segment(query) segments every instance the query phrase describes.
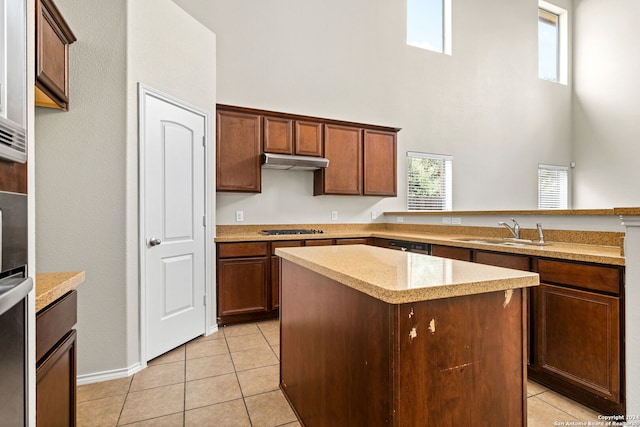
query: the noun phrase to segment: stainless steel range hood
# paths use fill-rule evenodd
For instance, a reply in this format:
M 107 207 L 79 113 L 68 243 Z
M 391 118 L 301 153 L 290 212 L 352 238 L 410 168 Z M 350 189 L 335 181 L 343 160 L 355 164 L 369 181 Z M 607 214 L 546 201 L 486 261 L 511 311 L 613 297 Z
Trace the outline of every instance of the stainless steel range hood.
M 266 153 L 262 154 L 262 167 L 266 168 L 286 170 L 315 170 L 328 167 L 329 160 L 325 158 L 306 156 L 289 155 Z

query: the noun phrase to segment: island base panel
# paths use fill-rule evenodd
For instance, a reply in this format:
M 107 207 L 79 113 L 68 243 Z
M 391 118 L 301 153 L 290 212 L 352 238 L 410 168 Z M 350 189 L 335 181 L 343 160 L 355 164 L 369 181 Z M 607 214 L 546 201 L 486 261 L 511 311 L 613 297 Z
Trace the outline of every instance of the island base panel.
M 282 260 L 281 319 L 281 388 L 304 426 L 405 426 L 412 425 L 435 426 L 457 426 L 462 425 L 493 426 L 497 425 L 526 426 L 526 352 L 525 329 L 526 301 L 521 290 L 504 291 L 404 304 L 388 304 L 286 260 Z

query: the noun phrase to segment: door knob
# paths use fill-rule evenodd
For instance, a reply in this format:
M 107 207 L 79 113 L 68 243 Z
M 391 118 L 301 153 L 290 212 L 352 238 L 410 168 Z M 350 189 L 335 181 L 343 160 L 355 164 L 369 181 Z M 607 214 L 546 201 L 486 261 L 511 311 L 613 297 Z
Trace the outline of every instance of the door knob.
M 162 243 L 161 239 L 157 238 L 150 238 L 149 241 L 149 246 L 153 247 L 154 246 L 160 245 Z

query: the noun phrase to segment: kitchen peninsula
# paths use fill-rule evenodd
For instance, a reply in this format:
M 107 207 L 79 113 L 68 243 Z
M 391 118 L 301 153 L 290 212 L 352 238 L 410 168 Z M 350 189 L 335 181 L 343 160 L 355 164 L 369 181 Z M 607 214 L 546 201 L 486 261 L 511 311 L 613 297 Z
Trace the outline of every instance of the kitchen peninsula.
M 539 283 L 538 274 L 362 245 L 279 248 L 275 252 L 281 259 L 281 387 L 301 421 L 307 427 L 319 425 L 393 425 L 464 425 L 473 419 L 476 425 L 499 425 L 522 426 L 526 424 L 526 301 L 523 290 Z

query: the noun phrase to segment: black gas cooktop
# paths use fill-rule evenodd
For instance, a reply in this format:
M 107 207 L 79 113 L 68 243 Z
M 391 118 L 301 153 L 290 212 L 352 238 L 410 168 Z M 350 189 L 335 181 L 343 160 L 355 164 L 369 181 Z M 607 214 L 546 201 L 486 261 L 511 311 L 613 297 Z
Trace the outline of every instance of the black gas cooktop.
M 262 230 L 261 234 L 268 235 L 291 235 L 312 234 L 321 234 L 325 233 L 321 230 L 307 229 L 285 229 L 281 230 Z

